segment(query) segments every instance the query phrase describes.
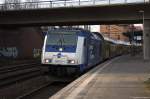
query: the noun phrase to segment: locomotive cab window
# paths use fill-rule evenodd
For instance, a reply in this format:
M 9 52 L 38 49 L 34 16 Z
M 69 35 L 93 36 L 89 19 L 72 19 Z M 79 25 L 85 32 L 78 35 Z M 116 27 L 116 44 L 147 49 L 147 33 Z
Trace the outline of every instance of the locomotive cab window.
M 57 31 L 59 32 L 49 32 L 48 35 L 47 41 L 47 45 L 60 45 L 64 46 L 69 45 L 75 46 L 77 42 L 77 37 L 76 32 L 61 32 Z

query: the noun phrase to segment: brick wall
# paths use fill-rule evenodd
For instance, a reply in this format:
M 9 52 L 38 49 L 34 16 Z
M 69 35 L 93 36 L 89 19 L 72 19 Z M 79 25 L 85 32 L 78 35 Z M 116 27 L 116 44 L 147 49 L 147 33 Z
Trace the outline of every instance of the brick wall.
M 129 29 L 128 25 L 100 25 L 100 32 L 105 36 L 109 37 L 113 39 L 127 41 L 129 40 L 128 37 L 125 36 L 121 33 L 128 31 Z

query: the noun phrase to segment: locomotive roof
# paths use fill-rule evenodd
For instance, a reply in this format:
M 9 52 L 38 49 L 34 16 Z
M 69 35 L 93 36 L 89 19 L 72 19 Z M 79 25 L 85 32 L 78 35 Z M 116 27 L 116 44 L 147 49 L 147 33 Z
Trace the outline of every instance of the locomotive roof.
M 58 32 L 56 31 L 69 32 L 78 32 L 80 34 L 78 35 L 86 36 L 91 34 L 91 32 L 90 31 L 79 28 L 60 28 L 56 29 L 48 30 L 48 32 L 52 32 L 54 31 Z
M 56 29 L 47 30 L 50 31 L 87 31 L 89 30 L 85 30 L 81 28 L 54 28 Z

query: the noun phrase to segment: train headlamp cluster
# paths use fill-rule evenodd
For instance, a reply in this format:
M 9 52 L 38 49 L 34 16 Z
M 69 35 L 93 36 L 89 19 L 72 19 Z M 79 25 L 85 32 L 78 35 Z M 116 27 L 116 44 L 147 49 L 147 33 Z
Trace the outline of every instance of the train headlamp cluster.
M 51 63 L 53 61 L 50 59 L 45 59 L 45 63 Z M 68 60 L 68 63 L 73 64 L 75 64 L 75 60 Z

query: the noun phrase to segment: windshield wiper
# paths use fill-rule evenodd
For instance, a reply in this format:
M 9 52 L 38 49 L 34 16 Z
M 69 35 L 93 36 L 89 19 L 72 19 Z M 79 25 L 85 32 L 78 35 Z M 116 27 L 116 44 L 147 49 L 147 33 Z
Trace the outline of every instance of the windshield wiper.
M 62 34 L 60 34 L 59 37 L 59 39 L 57 43 L 62 47 L 63 45 L 64 39 Z
M 63 35 L 62 36 L 62 43 L 66 43 L 65 42 Z
M 59 37 L 59 41 L 58 39 L 57 44 L 58 44 L 62 47 L 64 45 L 65 41 L 62 33 L 61 35 L 60 33 Z
M 59 36 L 59 40 L 57 42 L 58 45 L 62 46 L 62 42 L 60 34 Z

